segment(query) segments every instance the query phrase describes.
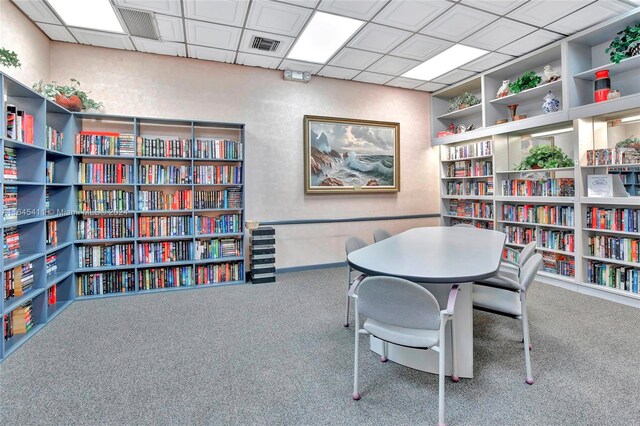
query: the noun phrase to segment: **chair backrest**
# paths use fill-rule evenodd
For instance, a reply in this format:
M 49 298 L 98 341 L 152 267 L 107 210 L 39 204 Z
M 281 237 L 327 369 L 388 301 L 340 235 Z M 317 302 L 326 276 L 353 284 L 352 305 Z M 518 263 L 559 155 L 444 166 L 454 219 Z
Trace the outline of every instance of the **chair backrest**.
M 537 272 L 541 269 L 543 261 L 543 257 L 540 253 L 536 253 L 530 257 L 522 267 L 520 274 L 519 281 L 521 289 L 526 291 L 531 284 L 533 282 Z
M 345 249 L 346 255 L 348 255 L 352 252 L 359 249 L 367 246 L 368 244 L 362 239 L 358 237 L 352 236 L 345 241 Z
M 440 310 L 438 302 L 432 294 L 423 287 L 410 281 L 394 277 L 382 277 L 367 277 L 360 284 L 357 290 L 357 299 L 358 313 L 368 318 L 390 325 L 418 329 L 438 330 L 440 326 Z
M 388 238 L 392 236 L 391 235 L 390 233 L 384 229 L 379 228 L 375 230 L 374 230 L 373 234 L 374 242 L 378 242 Z
M 533 240 L 524 247 L 520 253 L 518 259 L 518 265 L 521 267 L 535 254 L 536 242 L 537 241 Z
M 471 228 L 475 228 L 475 226 L 470 224 L 464 223 L 459 223 L 452 226 L 455 227 L 462 227 Z

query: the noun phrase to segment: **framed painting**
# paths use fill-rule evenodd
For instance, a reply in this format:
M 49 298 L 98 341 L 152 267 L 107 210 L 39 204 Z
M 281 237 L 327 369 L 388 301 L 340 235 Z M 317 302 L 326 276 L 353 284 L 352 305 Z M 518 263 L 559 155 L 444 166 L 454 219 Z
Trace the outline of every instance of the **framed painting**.
M 361 193 L 398 192 L 400 187 L 399 123 L 348 119 L 305 115 L 304 120 L 304 140 L 305 194 L 323 193 Z

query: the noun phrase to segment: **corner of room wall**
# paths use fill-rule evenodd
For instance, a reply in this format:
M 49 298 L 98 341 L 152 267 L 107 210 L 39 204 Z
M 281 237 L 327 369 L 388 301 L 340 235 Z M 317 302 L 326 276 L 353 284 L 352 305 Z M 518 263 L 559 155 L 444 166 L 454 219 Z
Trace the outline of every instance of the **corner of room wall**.
M 48 80 L 50 71 L 50 39 L 9 0 L 0 0 L 0 46 L 16 52 L 22 64 L 21 68 L 9 68 L 0 66 L 0 72 L 12 77 L 29 87 L 40 80 Z

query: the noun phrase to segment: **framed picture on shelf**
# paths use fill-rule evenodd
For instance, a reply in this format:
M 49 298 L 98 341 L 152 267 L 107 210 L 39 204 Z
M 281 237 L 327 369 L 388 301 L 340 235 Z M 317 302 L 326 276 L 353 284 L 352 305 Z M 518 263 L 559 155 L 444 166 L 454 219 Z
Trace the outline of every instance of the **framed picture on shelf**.
M 304 120 L 304 140 L 305 194 L 323 193 L 361 193 L 398 192 L 400 187 L 399 123 L 348 119 L 305 115 Z

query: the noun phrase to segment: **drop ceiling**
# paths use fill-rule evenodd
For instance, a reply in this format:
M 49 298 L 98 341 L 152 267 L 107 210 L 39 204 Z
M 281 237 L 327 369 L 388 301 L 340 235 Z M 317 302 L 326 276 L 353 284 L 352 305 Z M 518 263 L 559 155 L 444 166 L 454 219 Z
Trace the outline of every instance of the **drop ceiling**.
M 468 78 L 638 6 L 631 0 L 319 0 L 110 0 L 114 6 L 152 12 L 155 16 L 161 41 L 66 26 L 44 0 L 11 0 L 52 40 L 96 46 L 283 70 L 288 68 L 326 77 L 364 82 L 432 92 Z M 288 53 L 316 10 L 365 21 L 364 25 L 323 65 L 285 59 Z M 404 73 L 455 44 L 459 43 L 487 50 L 488 54 L 432 81 L 417 80 L 401 77 Z M 280 41 L 277 51 L 267 52 L 251 48 L 254 36 Z

